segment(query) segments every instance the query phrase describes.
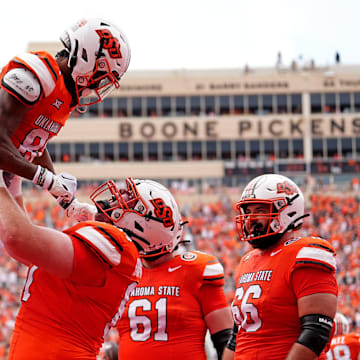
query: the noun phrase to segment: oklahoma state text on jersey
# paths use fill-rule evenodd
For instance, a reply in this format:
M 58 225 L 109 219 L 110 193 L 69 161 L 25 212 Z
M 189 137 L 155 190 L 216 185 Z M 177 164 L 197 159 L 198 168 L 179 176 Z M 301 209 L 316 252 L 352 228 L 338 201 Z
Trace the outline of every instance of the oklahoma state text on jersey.
M 327 285 L 319 285 L 315 292 L 329 292 L 337 294 L 337 287 L 334 275 L 336 267 L 334 250 L 328 242 L 318 238 L 309 237 L 305 238 L 292 239 L 269 250 L 263 251 L 256 249 L 250 252 L 242 258 L 236 273 L 236 290 L 232 306 L 233 319 L 239 327 L 236 341 L 235 359 L 240 360 L 266 359 L 277 360 L 284 359 L 301 332 L 301 326 L 298 314 L 296 292 L 300 291 L 304 294 L 303 289 L 297 289 L 292 278 L 295 270 L 299 269 L 316 271 L 319 284 L 323 284 L 323 276 Z M 326 358 L 323 354 L 320 359 Z M 332 284 L 329 291 L 329 283 Z
M 360 353 L 360 333 L 350 333 L 348 334 L 334 337 L 331 341 L 330 349 L 327 353 L 327 360 L 357 360 Z
M 184 360 L 206 360 L 204 345 L 206 330 L 204 319 L 204 314 L 199 297 L 201 287 L 208 285 L 221 288 L 224 284 L 224 277 L 223 268 L 214 256 L 196 251 L 183 253 L 162 264 L 151 269 L 143 268 L 143 276 L 137 288 L 132 291 L 123 316 L 118 325 L 120 338 L 119 347 L 119 359 L 134 359 L 139 358 L 140 351 L 142 360 L 157 360 L 161 359 Z M 215 306 L 221 308 L 227 306 L 226 302 Z M 209 298 L 208 302 L 217 300 Z
M 63 232 L 71 236 L 74 246 L 74 267 L 72 276 L 68 279 L 60 279 L 34 266 L 30 267 L 22 295 L 22 305 L 18 314 L 10 351 L 9 359 L 16 360 L 24 359 L 28 360 L 71 359 L 90 359 L 94 360 L 102 344 L 104 335 L 110 326 L 114 326 L 123 312 L 130 293 L 135 287 L 140 279 L 142 266 L 135 246 L 125 235 L 122 231 L 109 224 L 94 222 L 82 222 Z
M 24 104 L 30 106 L 16 131 L 12 134 L 11 139 L 14 145 L 24 157 L 30 161 L 42 155 L 46 145 L 50 138 L 57 135 L 74 109 L 71 105 L 72 98 L 65 85 L 64 79 L 56 60 L 49 54 L 45 52 L 29 52 L 16 57 L 9 62 L 2 70 L 0 76 L 0 86 Z M 40 82 L 41 88 L 41 93 L 38 98 L 31 102 L 22 97 L 20 93 L 16 91 L 16 79 L 12 80 L 15 86 L 9 86 L 9 82 L 4 81 L 4 76 L 11 71 L 20 68 L 25 69 L 32 72 Z

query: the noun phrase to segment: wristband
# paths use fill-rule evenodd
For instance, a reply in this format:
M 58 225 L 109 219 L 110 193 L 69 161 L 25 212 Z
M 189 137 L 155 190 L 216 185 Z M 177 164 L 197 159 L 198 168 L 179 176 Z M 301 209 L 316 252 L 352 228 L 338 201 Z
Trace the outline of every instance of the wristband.
M 51 186 L 53 182 L 53 173 L 45 168 L 41 167 L 43 166 L 38 165 L 37 169 L 33 178 L 32 181 L 34 184 L 44 188 L 44 189 L 48 190 Z

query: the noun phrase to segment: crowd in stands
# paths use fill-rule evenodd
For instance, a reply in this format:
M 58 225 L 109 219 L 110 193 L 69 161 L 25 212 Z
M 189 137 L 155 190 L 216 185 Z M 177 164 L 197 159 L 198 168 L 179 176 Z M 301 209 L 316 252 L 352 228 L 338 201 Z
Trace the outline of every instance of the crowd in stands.
M 302 236 L 309 235 L 322 237 L 329 240 L 337 251 L 337 276 L 339 287 L 339 297 L 338 304 L 339 310 L 352 321 L 352 330 L 360 330 L 360 194 L 349 194 L 339 193 L 335 195 L 329 195 L 317 190 L 308 197 L 308 211 L 312 213 L 300 231 Z M 223 188 L 216 201 L 206 202 L 198 201 L 182 205 L 183 217 L 190 222 L 186 226 L 184 239 L 192 241 L 185 246 L 214 254 L 220 259 L 225 269 L 226 280 L 225 291 L 230 304 L 235 291 L 234 276 L 234 271 L 240 259 L 249 249 L 249 244 L 238 241 L 234 222 L 234 194 L 226 193 Z M 0 255 L 0 358 L 5 360 L 16 316 L 19 308 L 22 288 L 26 277 L 27 267 L 11 259 L 1 247 Z M 66 216 L 64 212 L 46 192 L 30 189 L 25 193 L 26 209 L 31 219 L 37 224 L 63 229 L 73 224 Z M 117 331 L 110 331 L 106 341 L 117 341 Z M 81 190 L 90 194 L 91 186 Z M 181 190 L 177 189 L 175 195 L 179 194 Z

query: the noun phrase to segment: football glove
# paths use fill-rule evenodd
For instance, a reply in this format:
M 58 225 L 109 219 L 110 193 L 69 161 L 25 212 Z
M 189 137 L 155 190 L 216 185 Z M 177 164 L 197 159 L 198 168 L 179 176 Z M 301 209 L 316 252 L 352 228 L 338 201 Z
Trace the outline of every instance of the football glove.
M 61 197 L 63 201 L 69 203 L 73 199 L 75 191 L 77 186 L 77 182 L 76 178 L 69 174 L 63 173 L 59 175 L 55 175 L 50 171 L 38 165 L 37 170 L 32 180 L 33 183 L 40 186 L 47 190 L 56 198 Z
M 80 202 L 75 198 L 74 198 L 66 210 L 67 216 L 77 221 L 83 221 L 94 220 L 95 216 L 97 212 L 97 209 L 95 205 L 91 205 L 87 203 Z

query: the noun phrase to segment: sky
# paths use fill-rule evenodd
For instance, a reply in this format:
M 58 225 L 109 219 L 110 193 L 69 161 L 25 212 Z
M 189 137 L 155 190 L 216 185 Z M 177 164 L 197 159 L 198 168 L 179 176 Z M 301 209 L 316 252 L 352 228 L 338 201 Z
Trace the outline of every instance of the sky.
M 355 0 L 179 0 L 64 0 L 56 2 L 51 0 L 16 1 L 3 1 L 1 8 L 2 15 L 0 23 L 1 42 L 0 67 L 4 65 L 10 58 L 26 50 L 29 42 L 56 42 L 64 30 L 83 17 L 102 16 L 115 22 L 121 27 L 128 37 L 132 52 L 132 56 L 129 70 L 194 69 L 260 67 L 270 67 L 275 65 L 280 51 L 283 65 L 289 65 L 294 60 L 303 62 L 314 60 L 316 65 L 330 65 L 334 63 L 335 53 L 339 52 L 342 64 L 360 64 L 360 28 L 359 23 L 360 1 Z

